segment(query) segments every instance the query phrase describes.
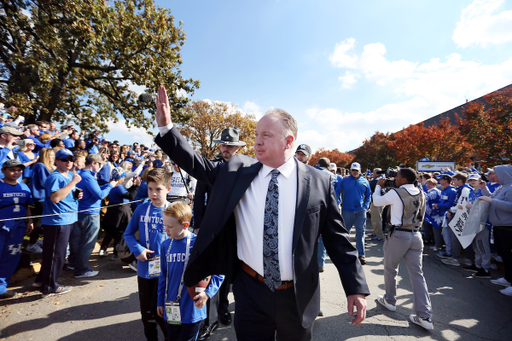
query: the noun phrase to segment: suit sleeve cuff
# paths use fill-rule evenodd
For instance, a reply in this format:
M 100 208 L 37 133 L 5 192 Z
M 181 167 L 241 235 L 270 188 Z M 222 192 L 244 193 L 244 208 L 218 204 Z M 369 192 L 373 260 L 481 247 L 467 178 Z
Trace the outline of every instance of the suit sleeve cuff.
M 171 121 L 171 123 L 165 126 L 159 127 L 158 128 L 160 132 L 160 136 L 162 137 L 173 128 L 173 124 Z

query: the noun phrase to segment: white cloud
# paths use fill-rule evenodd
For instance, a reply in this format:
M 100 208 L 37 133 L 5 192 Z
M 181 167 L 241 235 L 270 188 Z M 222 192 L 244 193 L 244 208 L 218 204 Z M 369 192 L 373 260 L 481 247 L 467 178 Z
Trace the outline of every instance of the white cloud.
M 472 45 L 485 47 L 489 44 L 500 44 L 512 41 L 512 11 L 504 11 L 494 14 L 503 4 L 505 0 L 476 0 L 462 11 L 460 20 L 457 24 L 454 32 L 452 38 L 457 45 L 464 48 Z
M 344 76 L 340 76 L 338 79 L 342 82 L 342 88 L 347 89 L 351 89 L 353 84 L 355 84 L 357 81 L 358 75 L 350 71 L 347 71 Z
M 332 63 L 337 67 L 350 68 L 356 68 L 358 59 L 357 56 L 346 54 L 353 49 L 355 44 L 355 38 L 349 38 L 335 45 L 335 49 L 333 53 L 329 58 Z
M 403 60 L 395 61 L 385 59 L 386 50 L 384 44 L 378 43 L 365 45 L 360 55 L 351 51 L 356 42 L 351 39 L 336 45 L 335 53 L 329 58 L 334 65 L 345 69 L 345 74 L 339 78 L 343 88 L 349 88 L 359 79 L 364 79 L 368 82 L 386 86 L 397 95 L 400 101 L 386 104 L 367 112 L 346 112 L 338 108 L 312 108 L 305 111 L 308 117 L 312 119 L 307 128 L 312 130 L 315 122 L 322 134 L 315 134 L 310 130 L 302 134 L 305 143 L 331 149 L 336 148 L 342 151 L 350 150 L 359 147 L 363 140 L 373 135 L 375 131 L 386 132 L 395 132 L 411 124 L 417 123 L 464 103 L 466 99 L 472 100 L 509 84 L 512 77 L 512 57 L 502 63 L 486 64 L 465 59 L 459 54 L 453 53 L 444 58 L 435 58 L 423 63 Z M 346 54 L 350 52 L 350 64 L 340 51 Z M 327 136 L 338 136 L 335 138 L 327 138 Z
M 384 56 L 386 52 L 386 49 L 384 45 L 380 43 L 376 43 L 372 44 L 364 45 L 364 51 L 361 55 L 360 61 L 358 66 L 363 72 L 368 80 L 373 81 L 380 85 L 384 85 L 394 80 L 394 79 L 411 77 L 418 63 L 413 63 L 405 60 L 393 61 L 388 61 Z
M 380 43 L 376 43 L 365 45 L 363 52 L 359 57 L 356 53 L 348 54 L 354 49 L 355 43 L 355 38 L 349 38 L 337 44 L 336 45 L 333 53 L 329 58 L 332 64 L 339 68 L 345 68 L 355 70 L 359 70 L 368 80 L 373 81 L 380 85 L 383 85 L 395 79 L 410 77 L 418 63 L 413 63 L 405 60 L 393 61 L 389 61 L 383 56 L 387 53 L 384 45 Z M 342 83 L 342 87 L 346 89 L 350 89 L 360 76 L 352 71 L 347 71 L 344 76 L 340 76 L 339 79 Z
M 337 149 L 340 151 L 344 152 L 352 150 L 353 141 L 361 141 L 366 137 L 361 133 L 357 131 L 351 131 L 345 130 L 333 131 L 325 133 L 320 133 L 316 130 L 307 130 L 303 132 L 299 130 L 297 143 L 307 143 L 312 149 L 313 153 L 320 148 L 324 148 L 328 150 Z
M 261 108 L 255 102 L 247 101 L 243 104 L 242 109 L 243 111 L 248 114 L 252 114 L 255 115 L 257 121 L 258 120 L 259 121 L 263 115 L 261 111 Z
M 126 122 L 124 119 L 121 119 L 116 123 L 109 122 L 108 126 L 111 131 L 105 136 L 110 140 L 118 140 L 122 144 L 132 144 L 135 142 L 149 146 L 153 145 L 154 143 L 152 136 L 147 133 L 145 129 L 141 128 L 131 127 L 130 129 L 126 126 Z M 157 132 L 155 128 L 155 133 Z

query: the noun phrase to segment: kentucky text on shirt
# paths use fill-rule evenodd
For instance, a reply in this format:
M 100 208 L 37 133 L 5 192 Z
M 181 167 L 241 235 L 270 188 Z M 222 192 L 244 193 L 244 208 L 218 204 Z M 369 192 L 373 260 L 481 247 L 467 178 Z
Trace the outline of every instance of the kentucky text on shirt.
M 175 262 L 184 262 L 186 254 L 184 253 L 174 253 L 170 254 L 167 254 L 166 257 L 168 259 L 166 259 L 168 263 Z
M 145 223 L 159 224 L 163 224 L 163 217 L 155 216 L 140 216 L 140 222 Z
M 3 193 L 3 196 L 4 198 L 9 197 L 25 197 L 28 195 L 25 193 Z

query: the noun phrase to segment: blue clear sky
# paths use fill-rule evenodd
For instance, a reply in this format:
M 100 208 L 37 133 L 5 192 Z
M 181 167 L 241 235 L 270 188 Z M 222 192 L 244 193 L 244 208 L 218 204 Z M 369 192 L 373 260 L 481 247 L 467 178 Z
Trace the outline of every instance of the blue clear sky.
M 190 99 L 195 100 L 207 99 L 234 103 L 246 112 L 259 116 L 272 107 L 282 108 L 293 114 L 299 124 L 299 143 L 309 143 L 314 150 L 321 147 L 346 151 L 354 149 L 377 131 L 392 132 L 421 121 L 499 88 L 512 83 L 512 3 L 501 0 L 462 0 L 458 1 L 422 0 L 411 1 L 399 0 L 338 1 L 330 0 L 307 1 L 303 0 L 216 1 L 206 0 L 157 0 L 156 4 L 171 9 L 176 21 L 182 20 L 187 37 L 182 53 L 183 64 L 181 68 L 183 76 L 201 81 L 201 86 Z M 109 136 L 122 140 L 127 139 L 124 128 L 116 125 Z M 145 140 L 144 134 L 131 131 L 131 135 Z

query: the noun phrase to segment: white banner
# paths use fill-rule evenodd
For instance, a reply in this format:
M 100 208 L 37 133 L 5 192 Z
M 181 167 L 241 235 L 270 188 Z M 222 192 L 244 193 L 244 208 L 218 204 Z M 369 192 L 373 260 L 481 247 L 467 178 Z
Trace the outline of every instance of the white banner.
M 449 223 L 449 226 L 457 237 L 463 248 L 466 249 L 472 242 L 477 232 L 476 230 L 470 233 L 463 233 L 466 226 L 466 222 L 470 216 L 469 211 L 466 207 L 468 201 L 463 201 L 462 204 L 463 209 L 457 209 L 457 210 L 453 218 Z

